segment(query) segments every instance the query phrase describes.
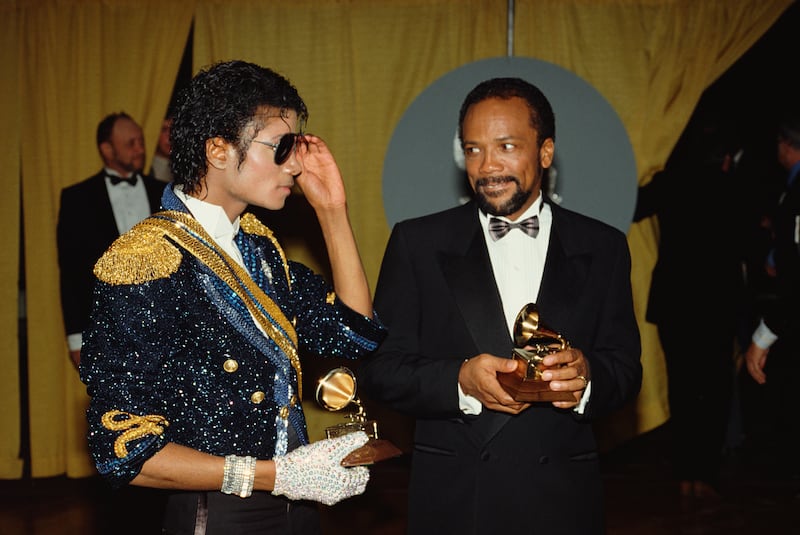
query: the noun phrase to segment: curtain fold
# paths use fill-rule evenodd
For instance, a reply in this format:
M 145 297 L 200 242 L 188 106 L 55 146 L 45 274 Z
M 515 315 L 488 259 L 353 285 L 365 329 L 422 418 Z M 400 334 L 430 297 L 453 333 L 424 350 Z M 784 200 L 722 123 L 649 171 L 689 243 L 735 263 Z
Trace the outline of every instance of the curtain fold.
M 20 4 L 21 72 L 21 108 L 26 120 L 22 127 L 22 168 L 24 191 L 26 278 L 28 298 L 28 347 L 31 474 L 36 478 L 61 474 L 79 478 L 95 472 L 86 448 L 85 391 L 69 361 L 60 310 L 55 231 L 61 189 L 96 173 L 102 166 L 95 143 L 96 126 L 104 115 L 124 110 L 143 126 L 147 145 L 153 148 L 168 104 L 191 24 L 194 3 L 178 0 L 47 0 Z
M 34 478 L 65 474 L 75 478 L 94 473 L 85 448 L 85 390 L 69 363 L 60 311 L 55 235 L 60 189 L 96 172 L 102 166 L 94 143 L 96 125 L 107 113 L 124 110 L 142 124 L 151 155 L 194 16 L 193 70 L 219 60 L 246 59 L 274 69 L 294 82 L 311 109 L 308 130 L 326 139 L 340 163 L 348 192 L 350 213 L 370 283 L 374 287 L 389 231 L 383 211 L 381 180 L 383 162 L 394 127 L 413 100 L 436 79 L 467 63 L 506 55 L 508 0 L 277 0 L 259 3 L 248 0 L 0 0 L 6 73 L 19 73 L 0 81 L 2 134 L 11 151 L 4 151 L 4 237 L 7 253 L 2 263 L 0 323 L 13 340 L 0 355 L 6 373 L 0 375 L 0 426 L 0 478 L 18 477 L 21 470 L 19 384 L 16 349 L 19 195 L 22 188 L 25 235 L 23 244 L 26 263 L 31 470 Z M 553 62 L 584 78 L 602 93 L 620 116 L 634 147 L 640 185 L 664 164 L 704 89 L 729 67 L 793 1 L 787 0 L 515 0 L 514 54 Z M 644 341 L 645 384 L 636 405 L 609 424 L 621 438 L 649 430 L 666 420 L 666 376 L 655 328 L 644 321 L 644 307 L 656 250 L 657 227 L 651 219 L 632 226 L 628 236 L 632 251 L 635 303 Z M 288 254 L 322 271 L 315 253 L 300 242 L 287 244 Z
M 20 225 L 20 165 L 19 156 L 21 116 L 20 105 L 19 76 L 18 9 L 17 0 L 1 0 L 0 5 L 0 62 L 4 67 L 4 75 L 0 80 L 0 134 L 0 143 L 5 149 L 0 154 L 0 166 L 4 171 L 0 201 L 0 224 L 5 231 L 0 234 L 0 248 L 4 251 L 3 260 L 0 265 L 0 328 L 7 334 L 0 354 L 0 400 L 0 438 L 0 479 L 13 479 L 21 477 L 23 469 L 21 450 L 21 414 L 18 330 Z

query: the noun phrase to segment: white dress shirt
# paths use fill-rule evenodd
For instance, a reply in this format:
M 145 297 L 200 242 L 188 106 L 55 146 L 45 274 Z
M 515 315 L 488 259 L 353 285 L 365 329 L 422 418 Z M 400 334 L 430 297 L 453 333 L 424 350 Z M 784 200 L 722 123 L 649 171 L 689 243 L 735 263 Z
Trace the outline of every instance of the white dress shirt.
M 119 235 L 124 234 L 136 224 L 151 214 L 151 209 L 145 185 L 142 179 L 138 176 L 135 186 L 123 181 L 113 186 L 109 175 L 120 176 L 119 173 L 105 167 L 105 182 Z
M 490 216 L 479 211 L 479 218 L 486 242 L 495 279 L 501 298 L 509 334 L 513 337 L 513 325 L 518 314 L 525 304 L 537 301 L 544 268 L 552 224 L 552 213 L 549 206 L 542 203 L 541 194 L 534 204 L 516 220 L 518 222 L 538 214 L 539 222 L 539 232 L 536 238 L 532 238 L 519 229 L 513 229 L 501 239 L 494 241 L 488 231 Z M 511 222 L 507 217 L 497 218 Z

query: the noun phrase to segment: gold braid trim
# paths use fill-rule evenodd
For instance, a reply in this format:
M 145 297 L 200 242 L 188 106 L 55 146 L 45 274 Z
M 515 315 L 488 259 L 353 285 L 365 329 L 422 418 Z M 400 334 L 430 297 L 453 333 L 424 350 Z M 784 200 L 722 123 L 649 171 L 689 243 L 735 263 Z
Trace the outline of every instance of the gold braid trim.
M 294 327 L 275 302 L 258 286 L 244 269 L 222 250 L 214 247 L 214 241 L 194 218 L 187 214 L 177 211 L 166 211 L 155 214 L 162 217 L 149 218 L 140 223 L 157 228 L 206 265 L 240 297 L 249 311 L 264 331 L 279 347 L 287 356 L 297 375 L 298 398 L 302 400 L 302 372 L 297 347 L 298 343 L 297 334 Z M 274 323 L 278 323 L 282 330 L 278 329 Z M 257 304 L 262 305 L 265 314 Z M 198 239 L 192 233 L 202 238 Z
M 138 284 L 162 278 L 166 278 L 176 272 L 180 264 L 182 257 L 180 250 L 163 238 L 164 232 L 148 225 L 137 224 L 132 229 L 115 240 L 109 248 L 96 263 L 94 267 L 94 273 L 98 279 L 111 285 Z
M 150 415 L 140 416 L 117 410 L 112 410 L 105 413 L 101 418 L 101 422 L 104 427 L 112 431 L 125 431 L 115 440 L 114 447 L 114 452 L 118 458 L 123 458 L 128 455 L 127 444 L 132 441 L 150 435 L 154 435 L 159 436 L 163 434 L 165 427 L 169 426 L 169 422 L 164 417 L 157 415 Z M 124 417 L 118 420 L 117 417 Z
M 250 234 L 256 234 L 268 238 L 273 244 L 279 253 L 282 259 L 286 275 L 287 283 L 291 290 L 291 281 L 289 271 L 288 261 L 283 249 L 274 235 L 274 233 L 251 213 L 244 213 L 240 219 L 240 228 Z M 332 305 L 335 300 L 335 292 L 331 291 L 326 296 L 326 300 L 327 304 Z
M 282 248 L 271 230 L 260 221 L 252 213 L 244 213 L 240 219 L 240 228 L 250 234 L 254 234 L 268 238 L 280 254 L 284 268 L 288 285 L 291 289 L 291 282 L 287 258 Z

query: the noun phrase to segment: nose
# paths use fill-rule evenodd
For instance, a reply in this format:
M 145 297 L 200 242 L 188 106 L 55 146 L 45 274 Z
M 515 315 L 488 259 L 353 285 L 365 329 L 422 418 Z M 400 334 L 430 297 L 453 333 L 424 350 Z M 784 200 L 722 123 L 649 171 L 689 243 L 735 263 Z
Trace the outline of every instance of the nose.
M 304 168 L 302 163 L 297 155 L 297 146 L 291 152 L 288 158 L 281 166 L 283 171 L 292 176 L 295 177 L 299 175 L 303 172 Z
M 482 155 L 482 157 L 479 163 L 479 171 L 483 174 L 490 174 L 497 171 L 502 168 L 502 164 L 493 152 L 494 151 L 485 151 Z

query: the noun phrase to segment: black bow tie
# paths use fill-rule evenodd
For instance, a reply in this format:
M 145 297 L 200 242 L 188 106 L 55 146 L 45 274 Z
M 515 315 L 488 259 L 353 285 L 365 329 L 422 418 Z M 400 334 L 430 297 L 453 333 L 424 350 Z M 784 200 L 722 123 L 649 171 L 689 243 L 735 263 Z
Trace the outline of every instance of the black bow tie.
M 503 237 L 512 229 L 517 228 L 533 238 L 537 237 L 539 230 L 539 224 L 538 215 L 533 216 L 518 222 L 510 222 L 497 218 L 491 218 L 488 227 L 490 235 L 495 242 Z
M 135 186 L 137 182 L 137 176 L 138 175 L 134 174 L 127 178 L 123 178 L 115 175 L 107 174 L 107 175 L 110 180 L 112 185 L 117 185 L 121 183 L 121 182 L 125 182 L 131 185 L 131 186 Z

